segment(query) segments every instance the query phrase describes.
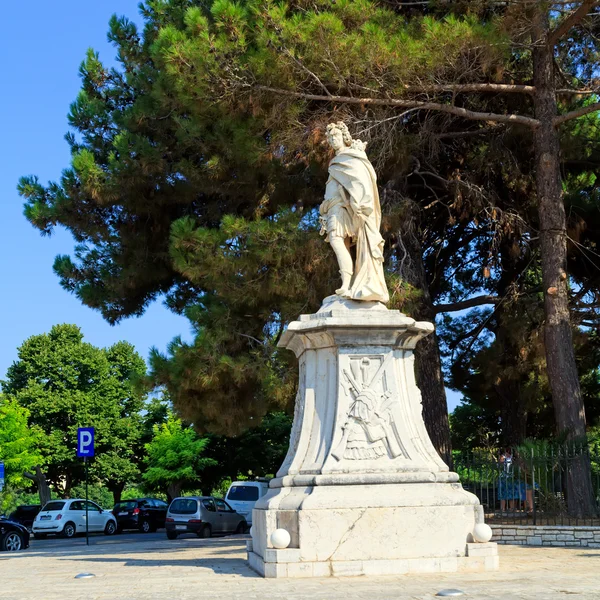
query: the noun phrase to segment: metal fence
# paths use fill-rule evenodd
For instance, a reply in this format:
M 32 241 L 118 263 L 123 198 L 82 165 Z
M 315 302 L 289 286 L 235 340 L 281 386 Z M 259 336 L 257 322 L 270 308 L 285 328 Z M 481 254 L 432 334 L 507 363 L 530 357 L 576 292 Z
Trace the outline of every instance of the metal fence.
M 486 515 L 486 521 L 491 523 L 521 525 L 555 525 L 600 526 L 600 451 L 596 448 L 568 446 L 541 448 L 521 448 L 508 450 L 479 449 L 468 453 L 455 451 L 452 456 L 453 470 L 458 473 L 464 489 L 478 496 Z M 576 510 L 573 497 L 583 489 L 588 497 L 587 511 Z M 577 487 L 574 483 L 576 479 L 580 482 L 584 480 L 585 485 Z

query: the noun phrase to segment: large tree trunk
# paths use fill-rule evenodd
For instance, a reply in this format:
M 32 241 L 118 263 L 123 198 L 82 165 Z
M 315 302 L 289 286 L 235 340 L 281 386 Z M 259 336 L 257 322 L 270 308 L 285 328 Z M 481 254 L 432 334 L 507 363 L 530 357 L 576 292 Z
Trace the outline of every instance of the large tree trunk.
M 536 181 L 540 229 L 540 242 L 545 311 L 545 347 L 548 377 L 551 390 L 558 431 L 567 435 L 567 440 L 583 439 L 586 433 L 585 414 L 575 359 L 568 303 L 567 272 L 567 235 L 565 210 L 562 195 L 559 155 L 560 150 L 558 133 L 552 121 L 557 114 L 554 77 L 553 48 L 546 43 L 549 27 L 547 8 L 542 6 L 536 12 L 534 59 L 534 83 L 537 91 L 534 96 L 535 114 L 540 123 L 534 134 L 536 161 Z M 568 506 L 571 513 L 577 515 L 590 515 L 595 512 L 589 462 L 583 459 L 575 464 L 568 479 Z
M 501 442 L 504 447 L 514 447 L 523 443 L 526 438 L 527 412 L 522 399 L 521 387 L 525 382 L 519 368 L 520 359 L 520 346 L 519 337 L 515 338 L 515 333 L 510 325 L 511 321 L 514 317 L 514 309 L 509 302 L 498 305 L 495 310 L 495 331 L 496 341 L 501 352 L 499 359 L 500 370 L 493 387 L 499 400 L 501 419 Z M 512 251 L 513 240 L 507 237 L 501 241 L 500 248 L 502 271 L 498 283 L 497 295 L 503 298 L 510 294 L 511 288 L 528 265 L 531 257 L 527 254 L 515 258 Z
M 441 365 L 437 335 L 433 333 L 419 342 L 415 349 L 415 362 L 416 380 L 422 396 L 423 416 L 427 430 L 434 446 L 444 461 L 451 466 L 451 445 L 447 403 Z
M 35 482 L 38 488 L 38 493 L 40 501 L 40 505 L 43 506 L 50 501 L 51 497 L 51 493 L 45 475 L 42 471 L 40 466 L 38 464 L 35 468 L 35 474 L 33 474 L 26 472 L 23 475 L 27 478 Z
M 170 503 L 174 498 L 181 496 L 182 484 L 179 482 L 173 482 L 167 486 L 166 493 Z
M 447 403 L 441 365 L 437 334 L 434 333 L 419 341 L 415 349 L 415 361 L 416 381 L 422 396 L 423 416 L 427 430 L 434 446 L 443 460 L 451 466 L 451 445 Z M 429 290 L 422 254 L 422 248 L 414 230 L 406 232 L 402 237 L 406 255 L 401 275 L 407 282 L 422 292 L 421 302 L 416 310 L 410 316 L 415 319 L 435 322 L 435 313 Z
M 124 488 L 124 484 L 120 483 L 122 484 L 116 484 L 112 487 L 111 491 L 113 495 L 114 504 L 118 504 L 121 500 L 122 494 Z

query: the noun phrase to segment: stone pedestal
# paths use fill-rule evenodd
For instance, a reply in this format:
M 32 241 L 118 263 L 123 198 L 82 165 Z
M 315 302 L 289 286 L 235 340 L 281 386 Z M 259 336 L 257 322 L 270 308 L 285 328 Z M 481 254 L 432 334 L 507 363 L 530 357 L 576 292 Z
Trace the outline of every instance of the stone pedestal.
M 301 316 L 299 321 L 292 322 L 280 340 L 280 346 L 294 351 L 299 360 L 300 377 L 289 451 L 267 494 L 257 504 L 253 513 L 252 541 L 248 545 L 250 566 L 266 577 L 308 577 L 497 569 L 498 563 L 496 544 L 474 544 L 471 534 L 476 523 L 483 522 L 483 512 L 476 496 L 463 490 L 455 473 L 450 472 L 435 450 L 426 431 L 422 416 L 421 396 L 415 382 L 413 350 L 417 341 L 434 330 L 432 323 L 418 322 L 381 304 L 343 300 L 335 296 L 327 299 L 317 314 Z M 291 537 L 289 548 L 274 549 L 269 538 L 279 528 L 287 530 Z

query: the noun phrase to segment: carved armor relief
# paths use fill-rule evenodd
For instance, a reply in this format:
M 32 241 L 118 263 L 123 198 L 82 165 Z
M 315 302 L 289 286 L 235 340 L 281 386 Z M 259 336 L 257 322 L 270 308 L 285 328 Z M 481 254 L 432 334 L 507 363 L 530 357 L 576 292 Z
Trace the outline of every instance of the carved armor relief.
M 345 366 L 340 370 L 340 395 L 344 394 L 349 407 L 342 425 L 342 438 L 332 451 L 332 456 L 338 461 L 345 460 L 376 460 L 385 457 L 392 459 L 400 457 L 409 458 L 406 450 L 399 436 L 394 416 L 393 405 L 398 400 L 394 398 L 389 379 L 393 376 L 392 366 L 393 352 L 385 355 L 355 355 L 349 356 Z

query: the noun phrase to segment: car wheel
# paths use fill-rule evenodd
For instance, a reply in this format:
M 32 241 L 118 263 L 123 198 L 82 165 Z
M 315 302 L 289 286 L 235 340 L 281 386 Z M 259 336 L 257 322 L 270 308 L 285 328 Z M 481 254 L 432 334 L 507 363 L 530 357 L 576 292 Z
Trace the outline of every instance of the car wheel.
M 212 534 L 211 526 L 207 524 L 198 532 L 198 536 L 202 538 L 210 538 Z
M 141 524 L 140 523 L 140 528 L 141 532 L 146 533 L 150 533 L 152 529 L 151 525 L 148 520 L 143 520 Z
M 34 533 L 34 537 L 37 539 L 45 539 L 47 538 L 47 534 L 39 533 Z
M 106 525 L 104 530 L 104 534 L 107 535 L 114 535 L 117 529 L 115 522 L 113 520 L 109 520 Z
M 76 529 L 75 525 L 71 522 L 67 522 L 64 526 L 62 533 L 62 537 L 68 538 L 72 538 L 74 537 L 76 533 Z
M 178 536 L 178 534 L 176 532 L 172 531 L 168 531 L 166 532 L 168 540 L 173 540 L 177 538 Z
M 243 534 L 246 532 L 247 528 L 247 524 L 245 521 L 241 521 L 238 525 L 236 530 L 235 533 L 238 534 Z
M 24 544 L 22 536 L 18 532 L 10 531 L 5 536 L 2 543 L 2 549 L 6 551 L 18 551 L 24 548 Z

